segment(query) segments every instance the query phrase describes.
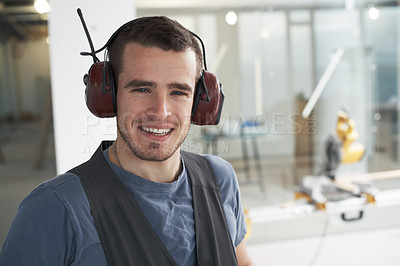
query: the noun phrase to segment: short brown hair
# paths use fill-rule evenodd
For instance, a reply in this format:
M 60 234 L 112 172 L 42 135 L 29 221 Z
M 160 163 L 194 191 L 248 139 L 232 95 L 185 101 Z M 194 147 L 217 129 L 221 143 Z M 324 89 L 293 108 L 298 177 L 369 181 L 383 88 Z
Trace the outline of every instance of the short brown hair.
M 189 48 L 195 52 L 198 78 L 200 77 L 203 63 L 202 52 L 197 41 L 190 31 L 176 21 L 163 16 L 155 16 L 153 17 L 142 17 L 131 21 L 123 25 L 113 36 L 107 45 L 109 54 L 109 61 L 113 70 L 115 81 L 116 83 L 119 75 L 122 71 L 123 67 L 123 53 L 125 48 L 128 43 L 137 43 L 146 47 L 155 47 L 160 48 L 166 51 L 171 50 L 178 52 L 182 52 Z

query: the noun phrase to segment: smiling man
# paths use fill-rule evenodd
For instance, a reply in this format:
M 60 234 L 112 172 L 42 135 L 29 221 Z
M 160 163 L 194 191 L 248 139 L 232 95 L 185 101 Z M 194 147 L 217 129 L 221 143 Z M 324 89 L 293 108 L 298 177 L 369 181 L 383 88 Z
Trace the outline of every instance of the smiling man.
M 115 100 L 117 124 L 117 139 L 113 142 L 103 142 L 89 161 L 69 171 L 39 185 L 20 205 L 0 254 L 0 265 L 52 266 L 57 265 L 96 266 L 163 265 L 252 265 L 244 240 L 246 229 L 238 184 L 235 173 L 231 165 L 221 158 L 210 155 L 199 155 L 181 151 L 180 146 L 187 136 L 193 117 L 192 112 L 199 84 L 203 80 L 202 53 L 194 35 L 178 23 L 165 17 L 146 17 L 134 20 L 122 26 L 106 44 L 109 54 L 109 61 L 115 81 Z
M 196 62 L 195 52 L 189 48 L 181 52 L 167 51 L 154 47 L 146 47 L 136 43 L 128 43 L 125 48 L 123 56 L 122 70 L 118 77 L 119 86 L 117 95 L 118 109 L 117 121 L 118 129 L 118 136 L 116 143 L 121 165 L 126 165 L 126 170 L 132 170 L 140 176 L 158 182 L 172 182 L 179 173 L 180 159 L 179 148 L 188 133 L 191 121 L 191 111 L 195 86 L 199 73 Z M 142 164 L 143 159 L 147 164 Z M 126 145 L 130 149 L 124 149 Z

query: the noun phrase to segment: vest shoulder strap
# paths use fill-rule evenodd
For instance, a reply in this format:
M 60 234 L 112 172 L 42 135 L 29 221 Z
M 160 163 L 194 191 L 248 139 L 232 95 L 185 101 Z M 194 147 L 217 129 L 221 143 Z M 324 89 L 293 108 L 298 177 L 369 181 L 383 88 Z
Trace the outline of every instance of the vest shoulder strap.
M 197 256 L 199 265 L 237 265 L 236 255 L 227 224 L 222 202 L 220 195 L 220 189 L 217 183 L 213 169 L 208 160 L 204 157 L 197 154 L 181 151 L 185 164 L 186 169 L 192 183 L 192 188 L 194 212 L 196 236 Z

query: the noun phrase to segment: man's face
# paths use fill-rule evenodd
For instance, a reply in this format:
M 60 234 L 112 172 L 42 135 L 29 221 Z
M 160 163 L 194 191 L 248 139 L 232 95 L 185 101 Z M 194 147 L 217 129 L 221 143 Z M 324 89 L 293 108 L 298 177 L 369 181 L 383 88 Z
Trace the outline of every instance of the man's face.
M 117 118 L 118 134 L 128 145 L 132 153 L 141 160 L 163 161 L 169 158 L 177 151 L 187 135 L 191 120 L 191 111 L 196 80 L 196 59 L 195 54 L 191 49 L 179 53 L 172 51 L 166 51 L 153 47 L 144 47 L 136 43 L 132 43 L 127 45 L 124 51 L 122 71 L 118 77 L 117 102 Z

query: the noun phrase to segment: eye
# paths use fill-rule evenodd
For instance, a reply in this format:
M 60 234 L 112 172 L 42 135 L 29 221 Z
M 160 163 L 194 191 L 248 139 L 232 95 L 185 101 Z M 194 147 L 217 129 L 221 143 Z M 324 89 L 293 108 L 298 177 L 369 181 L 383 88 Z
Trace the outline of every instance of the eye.
M 132 89 L 131 92 L 136 93 L 146 93 L 150 92 L 149 89 L 145 88 L 134 88 L 136 89 Z
M 170 93 L 173 95 L 182 96 L 187 96 L 188 94 L 186 92 L 177 90 L 178 91 L 174 91 Z

